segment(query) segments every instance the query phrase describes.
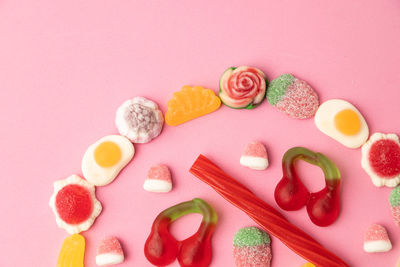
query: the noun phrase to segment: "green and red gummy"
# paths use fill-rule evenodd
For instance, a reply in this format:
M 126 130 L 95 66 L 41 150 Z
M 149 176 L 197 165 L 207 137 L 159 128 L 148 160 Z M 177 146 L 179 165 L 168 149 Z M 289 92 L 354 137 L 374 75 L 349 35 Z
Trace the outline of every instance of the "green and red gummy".
M 211 240 L 217 221 L 217 215 L 213 208 L 208 203 L 201 199 L 196 198 L 190 201 L 183 202 L 165 210 L 158 215 L 153 223 L 151 232 L 145 244 L 144 250 L 146 258 L 154 265 L 159 266 L 165 266 L 171 263 L 177 258 L 181 267 L 206 267 L 210 264 L 212 255 Z M 203 218 L 200 226 L 196 233 L 184 240 L 179 241 L 174 238 L 169 231 L 169 227 L 171 223 L 183 216 L 192 213 L 197 213 L 202 214 Z
M 291 211 L 299 209 L 306 205 L 308 214 L 313 223 L 319 226 L 327 226 L 333 223 L 338 217 L 340 209 L 340 201 L 339 197 L 340 185 L 340 172 L 334 163 L 321 153 L 316 153 L 302 147 L 295 147 L 288 150 L 283 156 L 282 163 L 283 176 L 276 187 L 274 195 L 277 203 L 282 209 Z M 304 185 L 297 173 L 295 164 L 297 160 L 303 160 L 309 163 L 320 167 L 324 173 L 326 186 L 320 192 L 310 193 Z

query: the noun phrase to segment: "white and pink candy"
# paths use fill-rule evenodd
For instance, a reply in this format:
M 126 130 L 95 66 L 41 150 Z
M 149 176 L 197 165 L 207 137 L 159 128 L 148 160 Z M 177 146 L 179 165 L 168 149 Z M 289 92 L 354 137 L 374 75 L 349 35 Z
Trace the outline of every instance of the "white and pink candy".
M 382 252 L 386 252 L 392 249 L 392 245 L 390 240 L 386 229 L 382 226 L 378 224 L 372 224 L 367 230 L 364 237 L 364 251 L 369 252 L 367 253 Z
M 123 262 L 124 260 L 124 254 L 120 243 L 116 237 L 107 237 L 101 241 L 97 249 L 96 262 L 97 265 L 102 266 L 118 264 Z
M 245 149 L 245 150 L 240 159 L 240 164 L 249 168 L 257 170 L 263 170 L 267 168 L 269 164 L 267 152 L 265 147 L 262 143 L 258 142 L 252 142 L 248 144 L 247 145 Z
M 267 98 L 268 102 L 282 112 L 295 119 L 307 119 L 313 117 L 318 109 L 319 103 L 318 95 L 316 93 L 306 82 L 296 78 L 290 74 L 284 74 L 271 81 L 267 91 Z
M 118 108 L 115 121 L 117 129 L 121 135 L 126 137 L 135 143 L 147 143 L 159 135 L 162 129 L 164 120 L 163 115 L 156 103 L 143 97 L 136 97 L 126 101 Z
M 171 173 L 169 169 L 166 165 L 160 164 L 152 166 L 148 172 L 146 179 L 143 185 L 143 187 L 146 191 L 153 192 L 168 192 L 172 190 L 172 184 Z
M 257 106 L 265 99 L 267 83 L 265 75 L 262 71 L 253 67 L 242 66 L 238 67 L 230 67 L 221 75 L 219 87 L 220 87 L 219 96 L 222 102 L 229 107 L 237 109 L 243 109 L 241 108 L 251 109 Z

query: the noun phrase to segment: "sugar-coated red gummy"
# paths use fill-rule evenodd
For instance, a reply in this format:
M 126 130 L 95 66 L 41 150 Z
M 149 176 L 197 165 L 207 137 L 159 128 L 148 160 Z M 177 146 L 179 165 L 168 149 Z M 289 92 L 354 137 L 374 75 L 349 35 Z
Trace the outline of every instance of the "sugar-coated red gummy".
M 108 237 L 104 239 L 103 239 L 97 249 L 97 255 L 109 253 L 113 253 L 123 255 L 123 251 L 121 247 L 120 243 L 117 238 L 113 237 Z
M 376 173 L 384 178 L 390 178 L 399 174 L 400 174 L 400 146 L 393 140 L 384 139 L 373 143 L 370 149 L 369 156 L 369 162 L 372 168 Z
M 236 267 L 270 267 L 272 257 L 271 248 L 269 245 L 264 244 L 262 245 L 256 246 L 234 247 L 234 261 Z
M 70 184 L 62 188 L 57 194 L 55 203 L 58 214 L 61 219 L 67 223 L 72 224 L 78 224 L 84 221 L 90 217 L 92 211 L 93 205 L 90 193 L 85 187 L 78 185 L 74 184 Z

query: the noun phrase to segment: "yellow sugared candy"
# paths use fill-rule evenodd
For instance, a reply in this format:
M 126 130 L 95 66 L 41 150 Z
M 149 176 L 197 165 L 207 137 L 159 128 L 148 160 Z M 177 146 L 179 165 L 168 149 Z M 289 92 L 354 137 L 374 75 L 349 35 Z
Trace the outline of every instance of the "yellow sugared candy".
M 59 255 L 57 263 L 57 267 L 83 267 L 85 247 L 85 240 L 83 236 L 78 234 L 74 234 L 64 239 Z
M 185 86 L 179 91 L 174 93 L 172 99 L 168 103 L 165 118 L 166 123 L 171 126 L 175 126 L 196 118 L 205 115 L 214 111 L 218 109 L 221 104 L 221 100 L 215 94 L 212 90 L 204 88 L 200 86 Z
M 300 267 L 317 267 L 313 264 L 308 262 L 308 263 L 305 264 Z

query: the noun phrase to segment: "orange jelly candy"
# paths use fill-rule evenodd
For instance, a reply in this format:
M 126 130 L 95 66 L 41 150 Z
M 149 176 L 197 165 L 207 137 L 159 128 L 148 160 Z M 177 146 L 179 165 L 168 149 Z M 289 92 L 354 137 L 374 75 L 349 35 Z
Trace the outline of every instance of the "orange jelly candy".
M 196 118 L 205 115 L 214 111 L 218 109 L 221 104 L 221 100 L 215 94 L 212 90 L 204 88 L 200 86 L 185 86 L 179 91 L 174 93 L 172 99 L 168 103 L 165 118 L 166 123 L 171 126 L 175 126 Z
M 64 239 L 59 255 L 57 263 L 57 267 L 83 267 L 85 247 L 85 240 L 83 236 L 78 234 L 74 234 Z

